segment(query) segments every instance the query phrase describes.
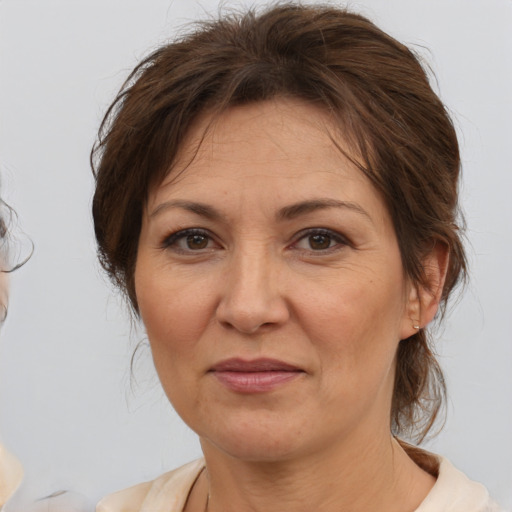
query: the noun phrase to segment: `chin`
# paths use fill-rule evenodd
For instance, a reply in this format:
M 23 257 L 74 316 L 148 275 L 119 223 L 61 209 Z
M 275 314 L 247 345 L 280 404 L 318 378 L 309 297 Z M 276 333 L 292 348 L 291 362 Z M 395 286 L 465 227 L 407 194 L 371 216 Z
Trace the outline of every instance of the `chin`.
M 217 450 L 219 450 L 233 458 L 249 462 L 274 462 L 283 461 L 294 458 L 298 451 L 297 447 L 289 440 L 285 440 L 262 434 L 257 436 L 253 435 L 248 436 L 243 434 L 239 436 L 212 440 L 201 438 L 201 443 L 204 449 L 208 450 L 205 445 L 212 445 Z
M 286 421 L 282 416 L 278 418 L 260 418 L 253 416 L 248 418 L 239 418 L 233 421 L 218 423 L 215 429 L 209 428 L 203 432 L 196 430 L 200 437 L 204 452 L 209 452 L 211 448 L 218 450 L 236 459 L 254 462 L 275 462 L 289 460 L 308 451 L 308 447 L 316 444 L 313 439 L 308 440 L 302 433 L 308 431 L 307 426 L 298 421 Z

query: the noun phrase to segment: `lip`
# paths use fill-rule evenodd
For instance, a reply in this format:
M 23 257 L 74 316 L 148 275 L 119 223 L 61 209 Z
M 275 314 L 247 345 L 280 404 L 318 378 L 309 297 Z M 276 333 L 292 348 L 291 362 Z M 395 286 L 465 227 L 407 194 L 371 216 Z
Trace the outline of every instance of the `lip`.
M 238 358 L 233 358 L 216 363 L 209 371 L 219 382 L 232 391 L 239 393 L 244 393 L 248 394 L 269 392 L 274 390 L 299 377 L 305 373 L 303 370 L 293 365 L 274 359 L 263 358 L 252 360 L 245 360 Z

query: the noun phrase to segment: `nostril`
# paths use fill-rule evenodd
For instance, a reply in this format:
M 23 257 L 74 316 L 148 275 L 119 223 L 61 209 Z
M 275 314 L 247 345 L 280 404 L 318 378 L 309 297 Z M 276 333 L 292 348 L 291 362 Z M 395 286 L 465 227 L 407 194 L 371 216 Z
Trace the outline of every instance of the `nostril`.
M 249 268 L 245 267 L 235 274 L 230 275 L 221 294 L 215 313 L 216 318 L 220 325 L 227 329 L 234 329 L 242 333 L 251 334 L 264 330 L 272 329 L 286 321 L 289 317 L 288 304 L 275 282 L 269 280 L 268 272 L 258 269 L 258 265 L 254 265 Z M 245 269 L 245 275 L 241 271 Z
M 234 314 L 230 315 L 228 314 L 217 318 L 218 322 L 224 329 L 235 330 L 245 334 L 253 334 L 257 332 L 271 328 L 278 324 L 275 322 L 262 320 L 260 315 L 238 315 Z

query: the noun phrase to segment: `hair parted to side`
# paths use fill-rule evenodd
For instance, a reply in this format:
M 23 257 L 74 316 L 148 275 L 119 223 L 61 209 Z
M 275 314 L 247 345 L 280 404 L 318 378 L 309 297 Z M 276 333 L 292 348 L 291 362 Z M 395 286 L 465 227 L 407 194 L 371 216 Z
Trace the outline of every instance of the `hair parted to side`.
M 362 16 L 344 9 L 326 6 L 285 3 L 259 11 L 225 15 L 217 20 L 198 23 L 190 33 L 155 51 L 134 69 L 104 118 L 91 157 L 96 183 L 93 212 L 100 261 L 111 278 L 126 294 L 134 311 L 138 312 L 134 283 L 134 273 L 143 209 L 150 189 L 161 182 L 170 171 L 187 130 L 199 114 L 207 111 L 215 115 L 233 106 L 283 97 L 302 99 L 327 112 L 356 152 L 354 162 L 382 195 L 390 212 L 396 232 L 405 273 L 419 286 L 427 284 L 422 260 L 435 243 L 444 244 L 449 252 L 449 266 L 442 296 L 442 312 L 452 290 L 465 275 L 466 263 L 458 222 L 458 185 L 460 162 L 456 133 L 445 107 L 430 87 L 427 75 L 413 53 Z M 420 442 L 430 430 L 443 404 L 445 388 L 442 372 L 432 352 L 426 330 L 422 329 L 399 345 L 392 410 L 392 431 Z

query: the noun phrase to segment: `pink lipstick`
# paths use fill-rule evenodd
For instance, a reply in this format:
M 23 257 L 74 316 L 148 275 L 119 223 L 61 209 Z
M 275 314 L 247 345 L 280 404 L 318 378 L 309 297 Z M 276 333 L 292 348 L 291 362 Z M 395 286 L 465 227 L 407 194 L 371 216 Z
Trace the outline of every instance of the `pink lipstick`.
M 271 391 L 288 382 L 304 374 L 304 370 L 278 360 L 264 358 L 248 361 L 242 359 L 234 358 L 219 362 L 213 366 L 210 371 L 218 380 L 222 384 L 232 391 L 240 393 L 262 393 Z

